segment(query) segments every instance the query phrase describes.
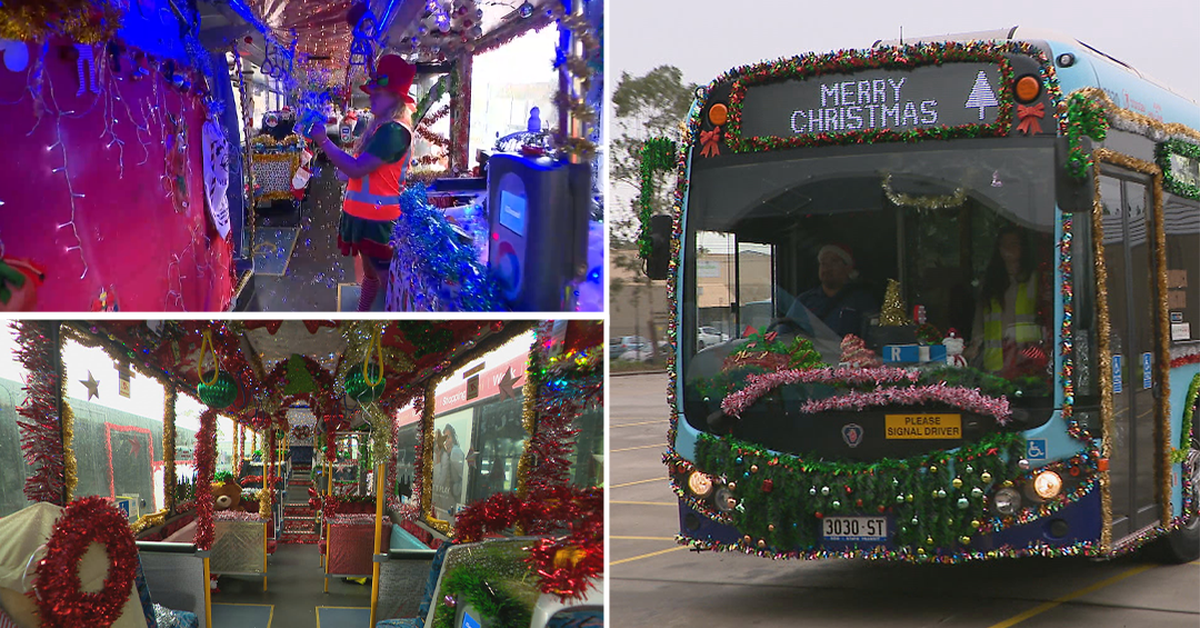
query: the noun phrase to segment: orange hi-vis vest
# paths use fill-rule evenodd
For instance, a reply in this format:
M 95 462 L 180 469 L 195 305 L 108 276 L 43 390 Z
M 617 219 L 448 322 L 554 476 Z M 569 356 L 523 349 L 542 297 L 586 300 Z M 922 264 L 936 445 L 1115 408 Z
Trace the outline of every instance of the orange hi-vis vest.
M 398 162 L 392 163 L 385 163 L 365 177 L 349 180 L 343 203 L 343 210 L 346 214 L 365 219 L 381 221 L 396 220 L 401 215 L 400 198 L 410 163 L 411 143 L 410 147 Z M 411 136 L 413 131 L 405 126 Z M 364 150 L 369 140 L 363 142 Z

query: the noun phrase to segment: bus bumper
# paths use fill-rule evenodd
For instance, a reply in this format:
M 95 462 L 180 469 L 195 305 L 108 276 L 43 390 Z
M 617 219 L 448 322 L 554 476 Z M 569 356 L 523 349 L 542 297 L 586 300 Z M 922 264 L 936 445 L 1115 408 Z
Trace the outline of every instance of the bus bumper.
M 969 546 L 933 550 L 928 558 L 959 556 L 978 559 L 1047 554 L 1095 554 L 1095 547 L 1099 542 L 1102 523 L 1099 490 L 1093 490 L 1076 501 L 1066 504 L 1054 512 L 1024 524 L 1012 525 L 990 534 L 982 534 L 973 538 Z M 731 525 L 716 521 L 693 509 L 681 500 L 679 506 L 680 541 L 699 549 L 734 549 L 750 553 L 801 558 L 820 558 L 844 555 L 846 547 L 798 547 L 785 550 L 747 546 L 738 530 Z M 903 558 L 910 554 L 902 548 L 896 553 L 890 545 L 872 548 L 858 548 L 862 555 L 878 558 Z

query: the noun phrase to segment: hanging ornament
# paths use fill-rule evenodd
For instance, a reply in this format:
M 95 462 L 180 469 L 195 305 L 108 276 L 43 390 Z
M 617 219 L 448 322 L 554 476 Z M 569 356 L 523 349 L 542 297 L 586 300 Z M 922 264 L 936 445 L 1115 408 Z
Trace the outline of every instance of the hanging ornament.
M 238 399 L 239 387 L 237 381 L 229 374 L 221 370 L 212 342 L 211 331 L 205 329 L 197 365 L 197 371 L 199 375 L 200 383 L 197 388 L 197 395 L 202 402 L 215 409 L 223 409 L 234 403 Z M 216 370 L 211 372 L 211 377 L 202 371 L 206 352 L 212 356 Z
M 94 94 L 99 94 L 98 75 L 98 70 L 95 64 L 94 51 L 92 45 L 82 44 L 75 44 L 74 48 L 77 52 L 77 66 L 79 86 L 76 96 L 82 96 L 89 88 L 90 81 L 90 91 Z M 89 68 L 85 73 L 85 66 Z
M 101 287 L 100 292 L 91 304 L 91 311 L 96 312 L 115 312 L 120 311 L 118 300 L 114 289 L 111 286 L 107 287 Z
M 0 52 L 3 52 L 5 66 L 9 71 L 16 72 L 24 71 L 28 67 L 29 55 L 27 45 L 22 41 L 4 40 L 0 38 Z
M 528 18 L 532 16 L 534 8 L 532 4 L 527 0 L 521 4 L 518 10 L 520 17 L 524 18 Z

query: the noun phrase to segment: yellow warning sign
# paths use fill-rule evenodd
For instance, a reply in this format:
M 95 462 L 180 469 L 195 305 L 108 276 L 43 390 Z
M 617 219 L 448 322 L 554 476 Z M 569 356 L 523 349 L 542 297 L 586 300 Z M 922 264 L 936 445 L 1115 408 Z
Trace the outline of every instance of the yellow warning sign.
M 961 414 L 885 414 L 886 439 L 962 439 Z

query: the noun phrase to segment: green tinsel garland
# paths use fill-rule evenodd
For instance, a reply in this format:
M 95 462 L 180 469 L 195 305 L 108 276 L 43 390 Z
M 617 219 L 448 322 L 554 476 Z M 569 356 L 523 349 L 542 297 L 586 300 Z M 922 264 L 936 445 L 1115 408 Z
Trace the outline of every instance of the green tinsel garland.
M 1156 160 L 1163 172 L 1163 187 L 1169 192 L 1179 196 L 1195 200 L 1200 200 L 1200 186 L 1181 181 L 1176 177 L 1171 166 L 1170 157 L 1173 153 L 1190 159 L 1200 160 L 1200 145 L 1193 144 L 1175 139 L 1170 139 L 1156 145 Z
M 642 259 L 648 259 L 651 253 L 650 220 L 653 213 L 654 177 L 656 173 L 670 170 L 675 166 L 676 152 L 676 143 L 668 138 L 651 138 L 644 143 L 640 155 L 640 181 L 639 210 L 640 230 L 638 239 L 639 253 Z
M 1013 433 L 996 433 L 951 452 L 936 451 L 904 459 L 885 459 L 869 463 L 826 462 L 770 452 L 764 448 L 734 439 L 701 434 L 697 446 L 697 466 L 734 484 L 730 491 L 739 503 L 730 514 L 731 522 L 755 544 L 777 551 L 816 548 L 821 540 L 818 520 L 825 515 L 866 515 L 878 513 L 890 515 L 894 542 L 898 547 L 949 548 L 968 542 L 987 518 L 985 495 L 1005 481 L 1022 475 L 1016 464 L 1026 450 L 1023 436 Z
M 1191 446 L 1191 435 L 1194 412 L 1197 402 L 1197 398 L 1200 393 L 1200 375 L 1195 375 L 1190 385 L 1184 401 L 1184 410 L 1180 432 L 1179 447 L 1170 453 L 1170 462 L 1175 465 L 1184 461 Z
M 1084 152 L 1080 140 L 1084 135 L 1099 141 L 1105 140 L 1108 127 L 1108 123 L 1101 105 L 1081 94 L 1077 93 L 1069 96 L 1067 108 L 1067 124 L 1066 135 L 1068 139 L 1069 151 L 1066 167 L 1069 174 L 1076 178 L 1084 178 L 1092 164 L 1091 155 Z
M 489 578 L 496 575 L 490 570 L 476 565 L 465 565 L 455 568 L 444 576 L 440 588 L 443 597 L 438 600 L 433 621 L 433 628 L 454 628 L 456 608 L 446 602 L 446 595 L 456 599 L 456 605 L 469 604 L 480 614 L 491 619 L 494 626 L 529 626 L 532 618 L 531 606 L 506 593 L 502 587 L 493 587 L 488 584 Z

